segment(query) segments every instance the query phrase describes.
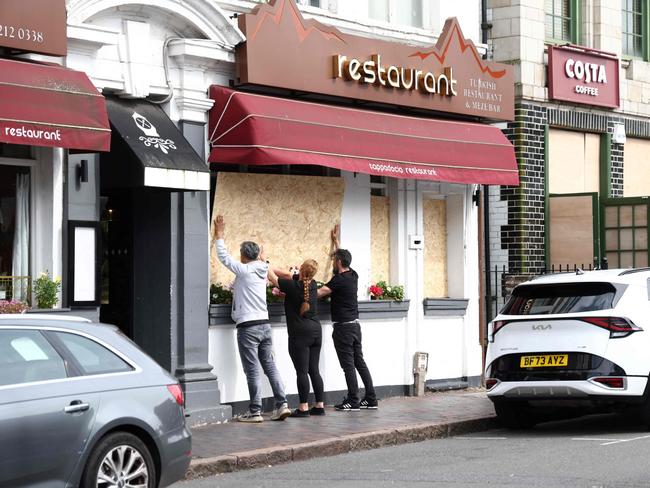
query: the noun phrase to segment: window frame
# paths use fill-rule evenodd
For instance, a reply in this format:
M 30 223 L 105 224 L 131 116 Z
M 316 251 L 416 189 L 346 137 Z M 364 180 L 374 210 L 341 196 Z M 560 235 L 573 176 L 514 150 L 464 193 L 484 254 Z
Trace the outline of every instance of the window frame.
M 370 16 L 370 5 L 373 0 L 368 0 L 368 18 L 373 21 L 399 25 L 417 29 L 425 29 L 429 28 L 427 20 L 430 13 L 427 2 L 423 1 L 421 3 L 421 10 L 420 14 L 421 18 L 421 25 L 405 24 L 397 24 L 396 17 L 397 19 L 397 10 L 399 6 L 399 0 L 388 0 L 388 18 L 387 20 L 375 18 Z
M 624 52 L 623 37 L 630 34 L 623 31 L 623 25 L 621 25 L 622 42 L 621 49 L 621 56 L 623 59 L 630 60 L 636 59 L 646 61 L 650 60 L 650 6 L 650 2 L 647 0 L 641 0 L 641 47 L 642 51 L 640 56 L 632 55 Z M 624 11 L 622 3 L 626 0 L 621 0 L 621 15 Z
M 550 37 L 551 38 L 545 36 L 545 42 L 551 44 L 564 44 L 569 43 L 579 45 L 581 40 L 581 17 L 580 0 L 566 0 L 569 5 L 569 25 L 570 31 L 569 40 Z M 544 9 L 544 27 L 546 32 L 546 15 L 547 17 L 546 9 Z M 553 17 L 557 17 L 554 14 Z

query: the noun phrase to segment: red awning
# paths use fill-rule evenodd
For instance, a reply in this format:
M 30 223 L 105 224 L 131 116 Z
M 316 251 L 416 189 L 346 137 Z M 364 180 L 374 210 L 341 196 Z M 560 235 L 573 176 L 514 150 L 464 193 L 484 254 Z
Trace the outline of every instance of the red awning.
M 53 65 L 0 59 L 0 142 L 28 145 L 45 146 L 94 151 L 110 151 L 110 130 L 104 98 L 84 73 Z
M 216 101 L 210 115 L 210 162 L 221 163 L 263 165 L 284 165 L 293 164 L 318 165 L 376 175 L 451 182 L 508 185 L 518 185 L 518 171 L 513 146 L 498 128 L 489 125 L 403 116 L 284 99 L 235 91 L 219 86 L 211 86 L 210 97 Z

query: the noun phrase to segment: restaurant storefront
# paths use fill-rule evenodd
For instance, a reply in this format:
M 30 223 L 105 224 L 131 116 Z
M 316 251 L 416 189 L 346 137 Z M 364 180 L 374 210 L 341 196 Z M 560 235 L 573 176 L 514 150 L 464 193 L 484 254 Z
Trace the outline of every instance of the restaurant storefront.
M 83 259 L 83 249 L 69 246 L 68 226 L 70 211 L 67 187 L 74 193 L 76 180 L 74 171 L 71 176 L 66 167 L 69 150 L 93 155 L 109 149 L 111 133 L 108 122 L 104 98 L 85 74 L 50 62 L 37 62 L 33 53 L 49 56 L 66 56 L 66 10 L 64 1 L 20 0 L 5 0 L 0 6 L 0 152 L 0 300 L 17 301 L 32 307 L 39 306 L 32 296 L 32 279 L 45 271 L 52 277 L 63 276 L 62 300 L 66 301 L 69 294 L 90 292 L 85 278 L 95 272 L 95 259 L 75 285 L 64 264 Z M 69 175 L 74 179 L 70 186 L 64 182 Z
M 352 252 L 352 266 L 359 274 L 359 295 L 365 355 L 381 397 L 412 393 L 414 357 L 428 357 L 427 385 L 434 388 L 480 385 L 482 365 L 479 320 L 480 299 L 478 185 L 518 185 L 518 170 L 512 145 L 491 121 L 514 119 L 514 91 L 512 67 L 483 60 L 473 43 L 465 38 L 456 19 L 448 19 L 435 47 L 426 48 L 351 35 L 304 17 L 293 0 L 278 0 L 259 6 L 237 20 L 247 42 L 237 46 L 235 86 L 213 85 L 208 93 L 214 102 L 209 121 L 210 162 L 212 169 L 212 216 L 224 214 L 227 224 L 227 243 L 234 252 L 238 243 L 249 238 L 261 243 L 274 266 L 287 268 L 309 257 L 322 263 L 317 280 L 328 280 L 329 230 L 340 223 L 341 245 Z M 220 380 L 221 399 L 238 411 L 247 405 L 247 386 L 237 356 L 235 328 L 229 318 L 229 304 L 218 304 L 232 278 L 212 254 L 211 281 L 218 292 L 210 310 L 209 361 Z M 322 317 L 324 336 L 321 369 L 330 402 L 346 388 L 330 338 L 332 326 L 324 303 Z M 279 303 L 270 306 L 278 366 L 291 394 L 295 393 L 295 374 L 287 353 L 287 335 Z M 405 300 L 370 300 L 369 288 L 379 282 L 405 289 Z

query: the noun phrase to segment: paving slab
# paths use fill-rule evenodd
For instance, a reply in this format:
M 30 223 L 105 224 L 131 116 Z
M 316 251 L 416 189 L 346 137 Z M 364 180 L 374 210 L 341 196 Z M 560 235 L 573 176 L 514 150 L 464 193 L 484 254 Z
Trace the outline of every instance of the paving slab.
M 280 422 L 270 421 L 267 414 L 263 423 L 255 424 L 232 422 L 202 426 L 193 428 L 193 459 L 187 477 L 191 479 L 216 474 L 356 451 L 450 436 L 489 429 L 495 425 L 495 417 L 492 404 L 482 390 L 429 393 L 422 397 L 397 397 L 381 400 L 379 410 L 362 410 L 358 412 L 339 412 L 330 407 L 326 408 L 326 415 L 303 418 L 290 418 Z

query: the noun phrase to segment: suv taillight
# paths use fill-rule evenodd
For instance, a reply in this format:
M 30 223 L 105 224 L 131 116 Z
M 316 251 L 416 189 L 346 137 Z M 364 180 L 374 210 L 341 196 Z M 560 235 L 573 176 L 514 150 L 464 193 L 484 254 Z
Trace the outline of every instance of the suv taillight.
M 493 321 L 492 324 L 492 329 L 491 333 L 489 337 L 489 341 L 492 342 L 494 341 L 494 337 L 497 332 L 502 328 L 510 322 L 507 321 Z
M 182 407 L 184 407 L 184 396 L 183 391 L 180 385 L 178 384 L 170 384 L 172 385 L 167 385 L 167 388 L 176 402 L 176 403 Z
M 608 388 L 619 389 L 625 389 L 625 379 L 622 377 L 597 377 L 595 378 L 591 378 L 591 381 L 599 383 L 608 387 Z
M 631 334 L 638 331 L 642 331 L 643 329 L 637 326 L 631 321 L 627 319 L 619 317 L 582 317 L 580 320 L 605 329 L 610 332 L 610 338 L 619 338 L 626 337 Z

